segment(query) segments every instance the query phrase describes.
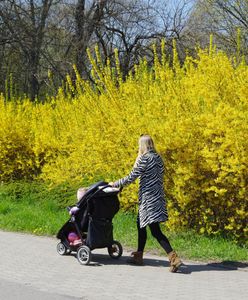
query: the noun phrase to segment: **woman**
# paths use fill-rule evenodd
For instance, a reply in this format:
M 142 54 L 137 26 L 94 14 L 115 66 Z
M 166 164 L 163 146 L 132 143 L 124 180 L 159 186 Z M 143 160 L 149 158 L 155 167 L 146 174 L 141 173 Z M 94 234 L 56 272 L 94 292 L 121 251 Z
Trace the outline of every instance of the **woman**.
M 138 247 L 137 251 L 132 253 L 129 262 L 138 265 L 143 265 L 143 253 L 147 238 L 146 226 L 149 226 L 152 234 L 157 240 L 166 252 L 168 255 L 170 263 L 170 272 L 176 272 L 182 263 L 176 253 L 172 248 L 166 236 L 161 231 L 159 223 L 168 220 L 168 214 L 166 208 L 165 198 L 163 184 L 164 167 L 162 159 L 158 153 L 156 152 L 152 138 L 148 135 L 142 135 L 139 140 L 139 153 L 131 173 L 127 176 L 113 183 L 109 183 L 114 187 L 122 187 L 133 182 L 139 177 L 139 207 L 137 219 L 138 239 Z

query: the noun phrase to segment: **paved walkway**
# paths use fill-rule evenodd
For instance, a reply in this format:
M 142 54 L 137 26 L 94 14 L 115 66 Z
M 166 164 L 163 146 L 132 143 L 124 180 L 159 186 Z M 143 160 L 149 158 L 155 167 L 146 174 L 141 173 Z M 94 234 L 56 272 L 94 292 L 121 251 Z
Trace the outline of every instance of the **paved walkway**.
M 57 242 L 56 238 L 40 237 L 26 234 L 14 233 L 0 231 L 0 299 L 13 300 L 43 299 L 50 300 L 80 299 L 85 300 L 144 300 L 153 299 L 158 300 L 163 299 L 208 300 L 212 299 L 221 300 L 241 300 L 248 299 L 248 269 L 246 265 L 240 263 L 239 267 L 225 268 L 218 264 L 211 264 L 186 262 L 184 266 L 179 273 L 173 274 L 168 272 L 168 262 L 167 258 L 145 255 L 145 266 L 138 267 L 126 264 L 126 258 L 131 254 L 124 251 L 123 257 L 118 260 L 111 259 L 107 253 L 107 249 L 93 250 L 93 262 L 88 266 L 81 266 L 73 255 L 65 256 L 58 255 L 56 249 Z

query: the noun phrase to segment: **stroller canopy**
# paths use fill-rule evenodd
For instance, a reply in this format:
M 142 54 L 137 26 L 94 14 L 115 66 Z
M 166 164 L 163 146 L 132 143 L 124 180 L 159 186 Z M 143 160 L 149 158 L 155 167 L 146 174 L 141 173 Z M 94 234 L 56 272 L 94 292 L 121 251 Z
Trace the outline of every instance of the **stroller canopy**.
M 118 194 L 119 190 L 115 189 L 107 188 L 109 187 L 107 183 L 103 181 L 100 181 L 90 186 L 88 190 L 84 196 L 77 205 L 80 209 L 87 205 L 87 210 L 89 214 L 94 218 L 101 219 L 101 218 L 112 219 L 119 210 L 119 202 L 117 194 Z

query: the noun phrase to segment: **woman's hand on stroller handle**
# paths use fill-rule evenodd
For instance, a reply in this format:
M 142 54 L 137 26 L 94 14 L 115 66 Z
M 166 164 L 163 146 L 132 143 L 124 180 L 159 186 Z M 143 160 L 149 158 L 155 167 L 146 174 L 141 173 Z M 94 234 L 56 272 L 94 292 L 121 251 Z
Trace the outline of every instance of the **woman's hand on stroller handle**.
M 115 182 L 109 182 L 108 185 L 109 186 L 115 189 L 117 189 L 121 192 L 123 188 L 124 187 L 117 187 Z
M 107 185 L 101 186 L 98 187 L 99 190 L 102 190 L 107 193 L 112 192 L 118 192 L 122 190 L 118 187 L 114 187 L 116 186 L 112 185 L 112 183 L 108 183 Z

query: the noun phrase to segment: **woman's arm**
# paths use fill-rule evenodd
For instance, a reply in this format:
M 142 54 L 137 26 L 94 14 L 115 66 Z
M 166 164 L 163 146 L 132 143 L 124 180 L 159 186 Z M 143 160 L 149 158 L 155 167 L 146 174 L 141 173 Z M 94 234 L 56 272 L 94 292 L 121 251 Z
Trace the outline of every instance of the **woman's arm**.
M 136 180 L 145 170 L 147 161 L 144 155 L 143 155 L 139 157 L 138 158 L 135 163 L 133 168 L 129 175 L 113 183 L 113 186 L 116 187 L 122 187 L 126 185 L 130 184 Z

